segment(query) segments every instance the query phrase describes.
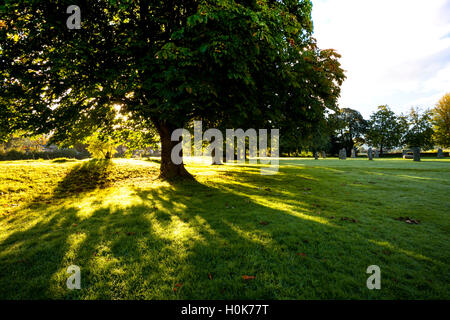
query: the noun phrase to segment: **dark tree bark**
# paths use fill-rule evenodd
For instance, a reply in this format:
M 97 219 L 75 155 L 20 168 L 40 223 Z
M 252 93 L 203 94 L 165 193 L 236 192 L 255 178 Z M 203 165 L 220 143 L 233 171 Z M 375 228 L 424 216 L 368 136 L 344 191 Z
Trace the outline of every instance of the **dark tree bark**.
M 193 176 L 186 170 L 183 162 L 180 164 L 176 164 L 172 162 L 171 154 L 173 147 L 177 145 L 180 141 L 171 141 L 171 137 L 172 133 L 176 128 L 166 124 L 167 123 L 158 123 L 156 127 L 159 133 L 161 141 L 161 157 L 160 174 L 160 178 L 170 180 L 176 178 L 193 179 Z M 182 156 L 182 150 L 181 153 Z

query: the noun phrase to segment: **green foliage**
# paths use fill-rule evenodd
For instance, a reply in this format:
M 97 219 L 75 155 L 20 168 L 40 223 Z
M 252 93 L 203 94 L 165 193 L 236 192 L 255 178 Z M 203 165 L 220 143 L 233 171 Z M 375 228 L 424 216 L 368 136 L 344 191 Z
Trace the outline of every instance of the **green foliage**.
M 42 159 L 46 160 L 51 159 L 65 158 L 74 159 L 85 159 L 89 157 L 89 153 L 85 152 L 78 152 L 73 149 L 56 149 L 58 150 L 46 151 L 40 151 L 26 152 L 15 150 L 4 151 L 0 151 L 0 161 L 19 160 L 33 160 Z
M 332 153 L 337 153 L 341 148 L 345 148 L 348 152 L 356 146 L 364 144 L 365 140 L 364 136 L 367 131 L 368 123 L 357 110 L 355 110 L 348 108 L 342 108 L 329 116 L 328 123 L 332 135 L 331 142 L 333 140 Z
M 442 147 L 450 147 L 450 93 L 446 93 L 440 100 L 436 106 L 432 111 L 432 117 L 434 133 L 434 138 L 437 144 Z
M 23 132 L 16 132 L 9 135 L 7 139 L 5 139 L 4 143 L 0 144 L 0 151 L 5 152 L 11 151 L 13 150 L 25 153 L 26 152 L 38 152 L 43 151 L 48 144 L 48 137 L 45 135 L 37 135 L 33 136 L 22 131 Z
M 159 147 L 159 138 L 155 128 L 152 124 L 148 121 L 143 120 L 139 122 L 135 122 L 127 120 L 122 120 L 116 130 L 112 133 L 113 139 L 121 145 L 123 150 L 125 150 L 123 155 L 128 158 L 132 156 L 133 151 L 145 149 L 151 147 L 155 149 Z
M 379 109 L 370 116 L 369 127 L 366 136 L 367 144 L 380 148 L 380 153 L 383 153 L 383 150 L 401 146 L 402 144 L 402 140 L 407 128 L 406 119 L 401 116 L 396 116 L 394 112 L 386 105 L 377 107 Z
M 419 147 L 426 150 L 432 149 L 434 145 L 432 124 L 431 121 L 431 110 L 426 110 L 422 112 L 418 109 L 412 108 L 406 120 L 408 125 L 406 133 L 403 139 L 404 144 L 409 147 Z
M 344 75 L 338 60 L 340 56 L 334 50 L 320 50 L 312 37 L 311 1 L 248 1 L 214 0 L 177 2 L 176 6 L 160 1 L 111 1 L 81 2 L 82 26 L 80 30 L 67 30 L 64 13 L 69 3 L 63 0 L 25 1 L 6 1 L 2 18 L 7 22 L 0 30 L 3 63 L 0 74 L 5 80 L 0 87 L 1 105 L 5 112 L 0 113 L 1 121 L 10 131 L 19 128 L 31 129 L 36 132 L 52 132 L 54 141 L 70 140 L 74 128 L 84 128 L 76 140 L 101 128 L 111 134 L 116 118 L 112 105 L 121 105 L 121 114 L 138 123 L 143 119 L 151 122 L 161 136 L 163 151 L 171 147 L 169 135 L 173 129 L 181 127 L 194 118 L 220 120 L 233 127 L 276 127 L 287 133 L 301 135 L 303 143 L 322 121 L 326 109 L 335 109 Z M 168 151 L 163 153 L 163 162 L 167 161 Z
M 56 147 L 48 149 L 50 143 L 47 135 L 39 134 L 41 135 L 32 135 L 23 131 L 17 131 L 17 132 L 10 134 L 4 143 L 0 144 L 0 160 L 15 160 L 38 159 L 52 159 L 64 157 L 69 158 L 75 158 L 80 159 L 87 158 L 88 156 L 87 152 L 78 152 L 73 149 L 69 149 L 65 148 L 61 149 Z
M 92 135 L 86 139 L 86 143 L 88 144 L 87 149 L 92 155 L 93 158 L 99 159 L 103 158 L 104 159 L 109 159 L 113 157 L 117 152 L 117 147 L 119 143 L 108 136 L 103 135 L 97 132 Z

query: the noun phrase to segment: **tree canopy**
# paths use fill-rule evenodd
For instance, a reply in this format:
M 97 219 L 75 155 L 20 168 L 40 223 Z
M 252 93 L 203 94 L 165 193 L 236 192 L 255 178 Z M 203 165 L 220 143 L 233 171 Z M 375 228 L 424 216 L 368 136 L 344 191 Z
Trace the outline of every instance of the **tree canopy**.
M 432 124 L 431 121 L 431 114 L 430 110 L 426 110 L 422 112 L 417 108 L 412 108 L 407 118 L 407 126 L 406 133 L 403 139 L 404 144 L 409 147 L 418 147 L 426 149 L 431 149 L 434 145 Z
M 39 133 L 52 133 L 54 141 L 65 141 L 77 126 L 92 128 L 81 135 L 87 135 L 98 130 L 113 130 L 118 113 L 137 124 L 147 123 L 160 134 L 162 149 L 161 174 L 165 177 L 188 174 L 183 165 L 175 165 L 170 158 L 171 149 L 177 143 L 170 140 L 171 132 L 194 119 L 221 120 L 235 126 L 259 126 L 283 128 L 307 137 L 323 119 L 326 109 L 335 109 L 344 75 L 338 61 L 339 55 L 333 50 L 320 50 L 312 36 L 311 2 L 307 0 L 267 1 L 242 0 L 170 1 L 123 0 L 77 1 L 55 0 L 43 1 L 21 0 L 6 0 L 2 10 L 2 25 L 0 29 L 1 55 L 0 73 L 3 79 L 0 89 L 0 136 L 5 137 L 14 130 L 23 129 Z M 81 28 L 72 30 L 66 27 L 66 8 L 74 3 L 81 8 Z
M 367 130 L 368 124 L 361 114 L 361 113 L 356 110 L 348 108 L 340 109 L 329 117 L 329 125 L 332 132 L 332 140 L 335 146 L 331 152 L 335 153 L 342 148 L 345 148 L 349 153 L 357 144 L 362 145 L 365 141 L 364 136 Z
M 440 99 L 436 106 L 432 111 L 432 117 L 434 133 L 434 138 L 437 144 L 443 147 L 450 147 L 450 93 L 447 93 Z
M 369 124 L 369 128 L 367 132 L 366 137 L 368 144 L 379 148 L 382 155 L 383 150 L 400 146 L 402 142 L 402 140 L 406 127 L 406 123 L 403 117 L 396 116 L 394 112 L 386 105 L 378 107 L 377 111 L 370 116 Z

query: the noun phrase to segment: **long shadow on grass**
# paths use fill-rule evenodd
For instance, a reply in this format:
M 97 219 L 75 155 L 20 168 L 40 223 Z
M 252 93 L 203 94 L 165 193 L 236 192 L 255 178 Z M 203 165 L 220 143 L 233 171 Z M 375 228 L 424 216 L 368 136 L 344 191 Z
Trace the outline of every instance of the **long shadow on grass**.
M 63 197 L 74 194 L 78 194 L 91 191 L 100 188 L 104 188 L 110 185 L 109 172 L 114 163 L 109 159 L 94 159 L 92 160 L 83 162 L 83 163 L 75 166 L 58 184 L 54 191 L 54 197 L 57 198 Z
M 321 273 L 334 270 L 335 266 L 328 265 L 317 248 L 321 245 L 314 234 L 319 233 L 331 243 L 336 239 L 331 226 L 295 217 L 283 211 L 257 204 L 247 197 L 194 182 L 188 182 L 151 189 L 136 189 L 135 194 L 142 202 L 124 208 L 105 206 L 95 211 L 87 217 L 79 214 L 79 207 L 73 206 L 49 210 L 43 206 L 40 210 L 43 216 L 40 222 L 25 230 L 15 232 L 1 243 L 0 265 L 2 274 L 13 274 L 17 276 L 2 281 L 0 296 L 4 298 L 94 298 L 101 299 L 144 298 L 174 299 L 181 298 L 204 299 L 250 298 L 255 299 L 308 297 L 310 287 L 326 286 L 327 277 Z M 66 268 L 73 264 L 81 266 L 83 291 L 70 291 L 65 286 Z M 336 255 L 344 255 L 345 251 L 337 244 Z M 243 275 L 256 276 L 254 280 L 242 280 Z M 325 290 L 324 297 L 338 294 Z
M 359 232 L 358 225 L 324 216 L 318 212 L 331 206 L 331 202 L 323 201 L 314 193 L 319 182 L 307 172 L 301 172 L 303 179 L 289 183 L 277 176 L 271 177 L 236 172 L 223 175 L 229 179 L 211 184 L 195 182 L 180 182 L 153 188 L 135 188 L 133 197 L 139 201 L 128 206 L 104 205 L 88 215 L 81 215 L 77 205 L 41 207 L 42 220 L 27 229 L 16 231 L 0 244 L 0 273 L 12 276 L 0 279 L 0 298 L 175 299 L 227 299 L 374 298 L 380 296 L 365 287 L 366 276 L 365 271 L 368 265 L 389 263 L 390 255 L 379 243 L 388 237 L 368 234 L 369 224 L 363 223 Z M 82 290 L 69 291 L 66 287 L 66 268 L 73 263 L 82 269 Z M 393 298 L 414 296 L 408 288 L 392 289 L 388 285 L 382 297 Z M 75 183 L 74 188 L 60 187 L 56 195 L 64 196 L 69 191 L 81 192 Z M 300 174 L 293 167 L 281 170 L 280 175 Z M 410 258 L 411 265 L 419 268 L 424 266 Z M 256 277 L 251 280 L 243 280 L 244 275 Z M 72 186 L 71 181 L 67 177 L 65 185 Z M 404 254 L 398 262 L 405 263 Z

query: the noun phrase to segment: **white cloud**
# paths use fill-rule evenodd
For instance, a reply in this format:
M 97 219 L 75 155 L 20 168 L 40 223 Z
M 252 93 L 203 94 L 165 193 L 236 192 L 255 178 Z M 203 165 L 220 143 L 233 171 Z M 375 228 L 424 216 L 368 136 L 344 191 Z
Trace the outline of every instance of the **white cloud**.
M 321 48 L 335 48 L 342 56 L 341 63 L 346 71 L 347 79 L 342 88 L 340 103 L 341 107 L 349 107 L 361 111 L 366 117 L 380 104 L 389 104 L 396 112 L 404 112 L 414 105 L 422 102 L 430 107 L 446 92 L 450 91 L 450 0 L 313 0 L 313 18 L 315 29 L 315 35 Z

